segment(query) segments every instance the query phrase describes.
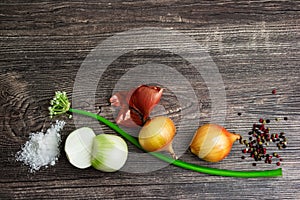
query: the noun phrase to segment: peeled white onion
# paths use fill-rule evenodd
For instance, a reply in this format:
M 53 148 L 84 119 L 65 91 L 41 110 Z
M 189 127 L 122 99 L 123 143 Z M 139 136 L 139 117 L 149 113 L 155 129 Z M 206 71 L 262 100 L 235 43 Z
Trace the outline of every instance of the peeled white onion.
M 100 134 L 95 137 L 93 141 L 93 144 L 91 160 L 92 165 L 95 169 L 106 172 L 113 172 L 117 171 L 123 167 L 127 159 L 128 153 L 128 148 L 126 142 L 121 137 L 113 135 L 105 134 Z
M 96 136 L 94 132 L 91 128 L 86 127 L 82 127 L 82 128 L 77 129 L 71 133 L 69 135 L 66 140 L 65 145 L 65 151 L 68 159 L 71 164 L 76 167 L 82 169 L 87 168 L 91 166 L 91 154 L 92 150 L 93 140 Z

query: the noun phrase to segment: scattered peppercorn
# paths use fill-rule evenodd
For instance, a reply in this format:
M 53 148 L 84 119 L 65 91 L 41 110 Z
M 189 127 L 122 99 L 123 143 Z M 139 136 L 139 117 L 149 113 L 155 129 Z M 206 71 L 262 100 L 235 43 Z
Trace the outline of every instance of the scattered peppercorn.
M 241 116 L 243 114 L 239 112 L 238 115 L 239 116 Z
M 263 160 L 264 158 L 264 162 L 270 164 L 273 162 L 272 158 L 276 160 L 273 161 L 279 166 L 280 164 L 279 160 L 280 162 L 282 160 L 277 152 L 273 152 L 272 154 L 267 153 L 267 149 L 266 147 L 270 145 L 273 141 L 278 148 L 279 149 L 283 149 L 287 147 L 287 140 L 284 132 L 276 133 L 270 133 L 270 129 L 268 127 L 264 127 L 272 121 L 269 119 L 264 120 L 263 118 L 258 119 L 259 123 L 260 124 L 253 124 L 252 130 L 248 132 L 249 138 L 248 136 L 248 140 L 243 139 L 242 141 L 240 138 L 240 143 L 244 145 L 245 145 L 246 148 L 241 151 L 245 154 L 249 153 L 249 156 L 255 160 L 257 162 Z M 245 159 L 245 155 L 240 158 Z M 279 161 L 279 165 L 277 164 Z M 252 166 L 256 166 L 256 162 L 255 165 Z
M 276 164 L 277 166 L 281 166 L 279 165 L 282 163 L 278 162 Z
M 275 90 L 277 89 L 273 89 L 272 91 L 272 95 L 273 93 L 275 95 L 277 91 Z
M 254 166 L 258 165 L 256 163 L 252 163 L 253 167 Z
M 288 120 L 288 118 L 286 117 L 284 117 L 284 120 Z

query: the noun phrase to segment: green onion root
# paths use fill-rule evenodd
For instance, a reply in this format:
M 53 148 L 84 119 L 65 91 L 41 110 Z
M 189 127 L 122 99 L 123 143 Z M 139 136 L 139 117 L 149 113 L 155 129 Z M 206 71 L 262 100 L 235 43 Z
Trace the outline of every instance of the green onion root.
M 232 177 L 248 178 L 267 177 L 273 177 L 282 176 L 282 169 L 280 168 L 273 170 L 251 171 L 239 171 L 220 169 L 213 168 L 201 166 L 185 162 L 177 159 L 177 160 L 163 154 L 155 152 L 147 152 L 149 153 L 153 156 L 161 160 L 171 164 L 175 166 L 181 167 L 181 168 L 194 171 L 208 174 L 213 175 Z M 98 115 L 87 111 L 70 108 L 69 110 L 70 112 L 79 114 L 87 116 L 96 119 L 109 127 L 118 133 L 138 148 L 144 151 L 143 149 L 136 138 L 130 135 L 114 123 L 101 116 Z

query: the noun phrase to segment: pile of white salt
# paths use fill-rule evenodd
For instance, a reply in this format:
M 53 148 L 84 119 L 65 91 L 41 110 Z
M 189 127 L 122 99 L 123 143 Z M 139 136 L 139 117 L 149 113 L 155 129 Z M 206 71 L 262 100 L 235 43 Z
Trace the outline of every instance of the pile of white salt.
M 56 121 L 56 124 L 47 129 L 46 133 L 40 132 L 30 134 L 29 139 L 22 147 L 21 151 L 17 152 L 16 156 L 16 160 L 22 162 L 30 167 L 30 172 L 34 172 L 38 170 L 42 167 L 48 167 L 49 165 L 54 166 L 57 161 L 60 154 L 59 148 L 61 141 L 61 136 L 59 132 L 64 128 L 65 122 L 63 121 Z

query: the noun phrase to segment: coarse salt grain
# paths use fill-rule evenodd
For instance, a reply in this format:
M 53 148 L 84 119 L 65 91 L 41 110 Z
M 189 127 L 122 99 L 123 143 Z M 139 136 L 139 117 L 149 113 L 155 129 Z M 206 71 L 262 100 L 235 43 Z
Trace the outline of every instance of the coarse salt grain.
M 17 152 L 16 156 L 16 160 L 22 162 L 30 167 L 30 172 L 34 172 L 38 170 L 43 166 L 48 167 L 49 165 L 54 166 L 58 158 L 60 153 L 59 148 L 61 141 L 61 137 L 59 133 L 63 128 L 66 122 L 57 120 L 55 125 L 53 125 L 48 129 L 46 133 L 40 132 L 30 134 L 30 140 L 25 143 L 21 150 L 22 151 Z

